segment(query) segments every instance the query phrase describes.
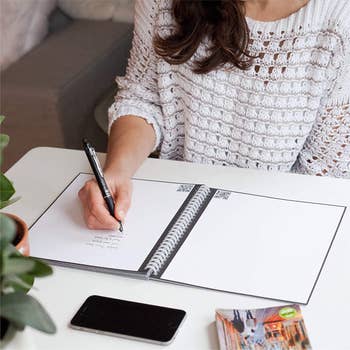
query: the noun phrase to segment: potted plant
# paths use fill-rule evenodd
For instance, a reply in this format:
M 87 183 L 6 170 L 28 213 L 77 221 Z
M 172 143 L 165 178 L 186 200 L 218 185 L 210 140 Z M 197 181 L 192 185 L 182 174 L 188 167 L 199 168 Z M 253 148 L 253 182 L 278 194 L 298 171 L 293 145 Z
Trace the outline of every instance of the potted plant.
M 42 277 L 52 274 L 52 268 L 38 259 L 23 255 L 22 253 L 29 254 L 28 245 L 28 231 L 27 227 L 21 219 L 9 214 L 0 213 L 0 310 L 0 325 L 1 345 L 9 343 L 12 339 L 18 330 L 23 330 L 27 325 L 47 333 L 54 333 L 56 329 L 55 325 L 50 317 L 38 301 L 27 293 L 33 285 L 35 277 Z M 0 207 L 2 208 L 13 203 L 17 199 L 12 199 L 15 190 L 12 184 L 4 174 L 0 173 Z M 1 165 L 2 150 L 8 144 L 9 138 L 7 135 L 0 134 L 0 163 Z M 0 116 L 0 125 L 4 118 Z
M 5 214 L 11 217 L 15 221 L 17 228 L 17 233 L 14 239 L 14 244 L 19 251 L 25 255 L 29 255 L 28 229 L 24 221 L 18 217 L 12 214 Z M 19 199 L 18 197 L 14 198 L 13 197 L 15 190 L 10 180 L 0 171 L 0 210 L 7 206 L 15 202 Z M 9 136 L 4 134 L 0 134 L 0 167 L 2 163 L 3 149 L 8 145 L 9 141 Z M 0 116 L 0 127 L 4 119 L 4 116 Z

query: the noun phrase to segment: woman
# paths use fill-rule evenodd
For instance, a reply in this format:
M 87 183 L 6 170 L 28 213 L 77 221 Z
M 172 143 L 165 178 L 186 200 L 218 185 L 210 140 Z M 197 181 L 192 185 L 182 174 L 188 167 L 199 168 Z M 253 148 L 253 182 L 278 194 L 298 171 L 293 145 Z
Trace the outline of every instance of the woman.
M 110 133 L 105 175 L 117 202 L 116 217 L 123 220 L 130 205 L 131 189 L 131 177 L 146 157 L 154 150 L 159 150 L 161 158 L 279 171 L 350 178 L 350 6 L 348 0 L 228 0 L 224 1 L 140 0 L 136 4 L 134 40 L 126 76 L 117 80 L 120 89 L 110 110 Z M 95 181 L 88 181 L 79 193 L 88 227 L 94 229 L 118 229 L 118 222 L 109 215 Z

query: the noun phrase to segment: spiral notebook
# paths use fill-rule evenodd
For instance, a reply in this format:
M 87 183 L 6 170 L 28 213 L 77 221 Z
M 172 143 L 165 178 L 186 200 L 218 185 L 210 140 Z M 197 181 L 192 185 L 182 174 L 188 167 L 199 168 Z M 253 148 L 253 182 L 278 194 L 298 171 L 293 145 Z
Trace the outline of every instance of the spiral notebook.
M 81 206 L 77 197 L 78 191 L 86 181 L 91 178 L 91 174 L 79 173 L 30 228 L 30 246 L 32 255 L 60 265 L 95 270 L 223 291 L 306 304 L 319 277 L 340 225 L 346 208 L 335 204 L 309 202 L 286 198 L 278 198 L 214 188 L 201 184 L 177 183 L 133 178 L 133 191 L 132 204 L 125 223 L 123 232 L 88 230 L 85 225 Z

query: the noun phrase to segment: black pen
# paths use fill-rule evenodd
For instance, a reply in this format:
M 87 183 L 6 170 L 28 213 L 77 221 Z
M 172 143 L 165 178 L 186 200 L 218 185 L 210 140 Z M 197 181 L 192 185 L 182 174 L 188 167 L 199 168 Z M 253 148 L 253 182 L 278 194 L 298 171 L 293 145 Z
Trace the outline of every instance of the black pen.
M 107 185 L 98 159 L 94 148 L 88 140 L 85 137 L 83 140 L 83 147 L 94 174 L 99 187 L 103 197 L 105 201 L 111 216 L 115 217 L 114 210 L 115 206 L 113 198 L 109 190 Z M 123 226 L 121 221 L 117 219 L 118 223 L 120 224 L 119 231 L 123 233 Z

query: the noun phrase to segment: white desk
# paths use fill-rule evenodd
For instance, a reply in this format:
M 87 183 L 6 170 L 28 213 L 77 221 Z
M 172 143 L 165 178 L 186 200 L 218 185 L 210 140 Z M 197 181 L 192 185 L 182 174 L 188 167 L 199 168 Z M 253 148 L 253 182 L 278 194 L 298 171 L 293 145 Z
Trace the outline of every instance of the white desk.
M 181 308 L 187 311 L 188 316 L 176 339 L 167 349 L 218 349 L 218 345 L 214 319 L 215 308 L 245 308 L 266 307 L 282 304 L 274 301 L 169 284 L 128 278 L 61 267 L 55 267 L 53 276 L 42 279 L 36 279 L 35 288 L 31 293 L 37 297 L 47 309 L 53 318 L 58 328 L 57 334 L 50 336 L 31 330 L 34 342 L 38 349 L 94 349 L 160 349 L 160 345 L 155 345 L 73 330 L 67 326 L 72 317 L 86 297 L 93 294 Z M 190 163 L 148 159 L 138 172 L 137 176 L 162 180 L 204 183 L 218 187 L 226 187 L 233 190 L 292 198 L 296 195 L 307 200 L 340 204 L 349 207 L 342 223 L 350 228 L 350 181 L 298 175 L 258 172 L 251 170 L 190 164 Z M 337 235 L 309 304 L 301 308 L 314 350 L 349 350 L 348 340 L 350 307 L 350 233 Z M 83 152 L 51 148 L 37 148 L 29 152 L 7 172 L 7 176 L 13 181 L 21 200 L 6 209 L 23 218 L 30 226 L 78 172 L 87 172 L 91 170 Z

